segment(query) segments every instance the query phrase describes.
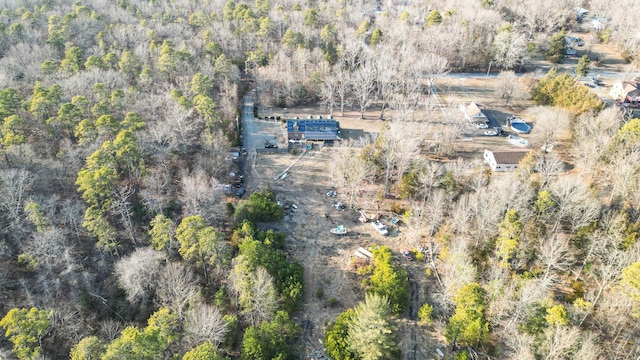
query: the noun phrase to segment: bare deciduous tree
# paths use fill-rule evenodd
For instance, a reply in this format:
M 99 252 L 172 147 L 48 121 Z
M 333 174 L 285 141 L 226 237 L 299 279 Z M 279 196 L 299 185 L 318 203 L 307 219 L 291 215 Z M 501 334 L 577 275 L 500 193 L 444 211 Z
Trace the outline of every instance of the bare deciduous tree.
M 364 115 L 372 101 L 371 96 L 375 88 L 376 72 L 375 67 L 367 62 L 364 62 L 355 70 L 351 77 L 351 82 L 355 100 L 359 107 L 360 115 L 361 119 L 364 119 Z
M 564 110 L 553 107 L 535 107 L 527 110 L 527 114 L 535 119 L 533 130 L 533 139 L 532 144 L 541 148 L 543 152 L 547 152 L 551 150 L 559 140 L 566 138 L 570 135 L 570 113 Z
M 61 272 L 64 268 L 59 267 L 69 261 L 74 262 L 73 258 L 71 254 L 72 249 L 68 245 L 65 232 L 58 228 L 50 227 L 41 232 L 37 232 L 33 234 L 33 238 L 25 243 L 22 249 L 23 253 L 31 255 L 37 261 L 38 266 L 49 272 L 54 271 L 54 268 Z
M 222 130 L 219 130 L 214 132 L 204 131 L 201 137 L 201 141 L 204 151 L 198 154 L 197 161 L 201 168 L 209 175 L 220 181 L 225 181 L 228 177 L 229 171 L 233 168 L 233 164 L 228 157 L 231 145 Z
M 509 107 L 510 101 L 520 99 L 523 95 L 522 88 L 520 85 L 517 77 L 513 71 L 501 71 L 498 75 L 496 82 L 495 89 L 497 96 L 504 100 L 504 105 Z
M 552 193 L 557 204 L 557 220 L 553 226 L 553 233 L 563 221 L 568 223 L 573 231 L 589 224 L 599 215 L 600 209 L 600 204 L 588 186 L 581 178 L 574 176 L 563 176 L 550 185 L 550 192 Z
M 371 175 L 371 166 L 363 157 L 358 155 L 356 149 L 350 147 L 342 151 L 338 151 L 336 154 L 335 161 L 333 162 L 332 177 L 336 184 L 344 189 L 344 191 L 348 196 L 348 205 L 351 209 L 354 205 L 354 202 L 361 188 L 362 182 Z
M 419 174 L 418 181 L 420 185 L 421 191 L 421 197 L 427 199 L 429 195 L 433 188 L 439 186 L 441 177 L 444 175 L 444 168 L 440 163 L 432 161 L 427 161 L 424 165 L 420 167 L 421 170 Z
M 421 141 L 421 132 L 418 128 L 416 123 L 412 123 L 398 120 L 395 120 L 388 123 L 386 128 L 382 132 L 380 136 L 381 141 L 377 142 L 377 155 L 383 172 L 384 186 L 384 190 L 385 194 L 389 194 L 393 181 L 399 181 L 404 173 L 409 167 L 412 161 L 418 154 Z
M 420 57 L 418 63 L 416 64 L 422 73 L 423 78 L 427 80 L 428 92 L 431 95 L 435 90 L 435 86 L 438 80 L 449 73 L 449 62 L 446 58 L 435 53 L 430 52 Z
M 539 181 L 540 187 L 544 189 L 558 177 L 565 169 L 565 164 L 557 153 L 553 153 L 549 154 L 541 153 L 543 154 L 537 154 L 536 159 L 535 169 L 537 173 Z
M 600 358 L 602 351 L 600 346 L 601 342 L 594 333 L 589 332 L 583 333 L 580 340 L 580 346 L 577 352 L 575 353 L 574 358 L 584 360 L 596 360 Z
M 580 332 L 577 327 L 555 326 L 553 327 L 549 327 L 545 333 L 545 338 L 542 347 L 544 350 L 543 357 L 548 360 L 557 359 L 561 359 L 565 358 L 571 354 L 575 345 L 577 344 Z
M 34 176 L 30 171 L 19 169 L 9 169 L 0 171 L 0 205 L 4 210 L 5 214 L 14 219 L 18 218 L 28 192 L 34 183 Z
M 320 91 L 319 95 L 321 103 L 328 109 L 329 115 L 333 115 L 333 110 L 336 103 L 336 96 L 338 93 L 340 81 L 335 75 L 329 73 L 325 74 L 320 87 Z
M 477 270 L 466 249 L 466 241 L 463 239 L 454 239 L 449 248 L 447 256 L 443 258 L 443 265 L 439 267 L 446 293 L 451 298 L 453 298 L 460 288 L 467 284 L 475 281 L 477 274 Z
M 137 244 L 134 225 L 132 217 L 132 207 L 130 199 L 134 192 L 134 188 L 129 185 L 125 186 L 120 186 L 114 193 L 112 197 L 111 207 L 111 211 L 120 218 L 120 223 L 124 226 L 132 241 L 137 247 Z
M 184 310 L 191 300 L 198 294 L 197 287 L 197 283 L 194 275 L 192 271 L 179 263 L 171 262 L 164 267 L 159 274 L 157 281 L 157 288 L 156 292 L 158 305 L 168 307 L 181 318 Z
M 192 144 L 204 124 L 200 121 L 195 119 L 193 115 L 193 109 L 187 110 L 184 109 L 174 102 L 169 102 L 164 110 L 164 119 L 165 123 L 161 126 L 166 126 L 170 131 L 170 138 L 172 147 L 182 152 L 185 152 L 188 146 Z
M 139 192 L 143 202 L 150 212 L 155 214 L 160 213 L 171 204 L 172 192 L 172 179 L 166 168 L 160 167 L 151 170 L 143 179 L 143 189 Z
M 247 296 L 245 304 L 243 308 L 243 314 L 248 322 L 256 326 L 263 321 L 270 320 L 275 313 L 278 304 L 276 291 L 273 283 L 274 279 L 264 268 L 258 267 L 253 275 L 253 279 L 251 279 L 250 294 L 246 294 Z
M 230 288 L 236 296 L 239 305 L 245 321 L 254 326 L 258 326 L 261 322 L 270 320 L 275 314 L 277 307 L 277 294 L 273 282 L 273 278 L 264 268 L 258 267 L 254 272 L 249 272 L 248 265 L 242 254 L 234 260 L 235 264 L 229 276 L 229 282 Z
M 160 271 L 161 261 L 164 257 L 164 254 L 150 248 L 139 248 L 130 255 L 119 260 L 114 267 L 114 271 L 120 286 L 126 291 L 128 300 L 133 303 L 150 299 L 155 288 L 158 275 Z
M 573 262 L 573 257 L 570 248 L 568 240 L 563 234 L 550 234 L 550 236 L 543 240 L 539 247 L 539 258 L 542 264 L 542 268 L 544 269 L 544 277 L 552 276 L 551 271 L 563 272 L 569 269 Z
M 185 331 L 188 335 L 193 345 L 208 341 L 212 342 L 217 346 L 223 341 L 228 331 L 226 324 L 223 318 L 223 313 L 217 307 L 200 303 L 194 307 L 189 309 L 186 314 L 185 325 Z
M 337 79 L 337 94 L 340 100 L 340 111 L 341 115 L 344 115 L 344 107 L 349 106 L 349 93 L 350 95 L 352 81 L 351 80 L 351 73 L 346 68 L 339 67 L 336 71 L 335 75 Z
M 496 36 L 493 45 L 494 45 L 493 58 L 497 65 L 504 70 L 510 70 L 520 68 L 528 59 L 528 55 L 529 51 L 527 47 L 527 41 L 524 36 L 525 35 L 515 33 L 511 30 L 502 30 Z M 508 101 L 505 98 L 505 105 L 508 105 Z
M 205 214 L 207 220 L 218 219 L 224 215 L 225 208 L 220 206 L 223 198 L 223 193 L 221 187 L 216 180 L 203 171 L 198 171 L 191 174 L 186 174 L 181 177 L 181 200 L 184 205 L 186 215 L 194 215 Z

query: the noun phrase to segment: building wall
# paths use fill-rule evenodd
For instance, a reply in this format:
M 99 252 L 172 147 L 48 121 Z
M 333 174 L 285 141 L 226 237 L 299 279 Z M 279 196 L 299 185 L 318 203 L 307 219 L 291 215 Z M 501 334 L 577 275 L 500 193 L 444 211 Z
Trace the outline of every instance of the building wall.
M 515 170 L 518 166 L 518 164 L 496 164 L 496 165 L 494 168 L 492 165 L 492 170 L 496 172 L 511 172 Z

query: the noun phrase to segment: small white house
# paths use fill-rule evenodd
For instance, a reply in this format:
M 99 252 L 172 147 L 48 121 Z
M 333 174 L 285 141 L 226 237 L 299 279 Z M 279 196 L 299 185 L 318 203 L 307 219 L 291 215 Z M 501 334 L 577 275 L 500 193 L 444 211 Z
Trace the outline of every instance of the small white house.
M 484 159 L 489 165 L 494 172 L 506 172 L 513 171 L 517 168 L 520 161 L 527 155 L 529 151 L 498 151 L 484 150 Z
M 470 122 L 474 124 L 481 123 L 486 123 L 490 122 L 487 116 L 483 111 L 485 107 L 472 101 L 467 107 L 462 107 L 461 109 L 464 114 L 466 119 Z

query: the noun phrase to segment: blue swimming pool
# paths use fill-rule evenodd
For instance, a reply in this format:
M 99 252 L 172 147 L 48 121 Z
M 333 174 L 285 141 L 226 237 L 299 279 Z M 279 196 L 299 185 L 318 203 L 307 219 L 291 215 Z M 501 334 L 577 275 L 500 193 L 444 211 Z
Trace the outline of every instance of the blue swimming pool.
M 512 122 L 511 125 L 511 129 L 515 132 L 521 134 L 527 134 L 531 131 L 531 127 L 527 124 L 524 122 Z

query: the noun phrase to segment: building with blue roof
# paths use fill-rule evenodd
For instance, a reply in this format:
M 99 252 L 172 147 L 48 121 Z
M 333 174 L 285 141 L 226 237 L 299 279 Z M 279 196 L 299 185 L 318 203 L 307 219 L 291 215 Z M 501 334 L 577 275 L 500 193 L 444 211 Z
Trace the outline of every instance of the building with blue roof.
M 289 140 L 299 141 L 303 140 L 316 141 L 331 141 L 339 139 L 340 131 L 339 122 L 332 118 L 326 119 L 320 117 L 316 119 L 310 117 L 307 119 L 301 119 L 297 118 L 293 119 L 287 119 L 287 132 Z

